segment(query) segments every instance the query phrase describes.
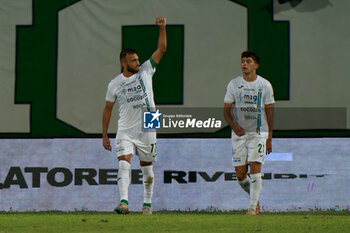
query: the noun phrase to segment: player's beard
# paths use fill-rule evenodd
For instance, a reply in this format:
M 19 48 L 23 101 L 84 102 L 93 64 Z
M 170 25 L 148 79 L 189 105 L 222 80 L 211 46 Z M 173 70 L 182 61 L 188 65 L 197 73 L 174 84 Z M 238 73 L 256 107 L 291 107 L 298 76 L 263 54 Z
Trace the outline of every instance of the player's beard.
M 137 73 L 139 69 L 136 69 L 138 70 L 131 68 L 128 64 L 127 67 L 127 71 L 133 74 Z

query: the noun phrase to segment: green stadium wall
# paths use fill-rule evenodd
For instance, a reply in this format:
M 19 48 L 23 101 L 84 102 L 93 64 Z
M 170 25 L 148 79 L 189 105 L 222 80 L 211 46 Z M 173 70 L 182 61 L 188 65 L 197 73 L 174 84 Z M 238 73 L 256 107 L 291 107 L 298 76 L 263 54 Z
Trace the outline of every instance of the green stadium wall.
M 145 62 L 156 48 L 158 31 L 154 24 L 156 16 L 166 16 L 168 23 L 168 51 L 161 62 L 154 78 L 154 88 L 156 104 L 163 107 L 189 108 L 193 107 L 216 108 L 223 106 L 223 99 L 227 83 L 240 74 L 240 52 L 249 49 L 261 55 L 261 63 L 258 73 L 269 80 L 274 88 L 277 108 L 322 108 L 327 109 L 340 108 L 345 109 L 345 123 L 343 128 L 307 128 L 276 128 L 275 137 L 301 137 L 350 136 L 350 123 L 349 119 L 350 97 L 348 90 L 350 80 L 346 79 L 350 50 L 350 32 L 345 29 L 350 21 L 350 2 L 325 0 L 313 1 L 303 1 L 297 5 L 288 3 L 279 4 L 277 0 L 208 0 L 148 1 L 134 0 L 130 1 L 114 0 L 18 0 L 14 1 L 0 0 L 0 108 L 0 138 L 11 138 L 98 137 L 101 133 L 101 119 L 107 85 L 121 70 L 117 55 L 123 47 L 135 47 L 139 51 L 141 60 Z M 158 135 L 162 137 L 230 137 L 230 131 L 227 127 L 216 133 L 177 135 Z M 114 133 L 117 127 L 117 110 L 115 109 L 109 132 Z M 306 115 L 299 120 L 312 123 L 314 115 Z

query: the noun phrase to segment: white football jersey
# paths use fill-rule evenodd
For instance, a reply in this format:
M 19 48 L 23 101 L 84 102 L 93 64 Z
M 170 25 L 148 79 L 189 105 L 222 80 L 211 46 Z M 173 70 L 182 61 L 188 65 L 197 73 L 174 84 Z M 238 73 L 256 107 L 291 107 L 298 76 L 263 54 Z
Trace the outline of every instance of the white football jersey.
M 260 135 L 266 137 L 268 136 L 268 128 L 264 106 L 265 105 L 275 103 L 274 99 L 273 90 L 271 85 L 269 81 L 257 75 L 257 79 L 251 82 L 245 81 L 242 76 L 240 76 L 230 81 L 227 87 L 225 96 L 224 103 L 234 103 L 234 107 L 232 110 L 232 115 L 235 122 L 245 130 L 246 134 L 255 134 Z M 232 131 L 232 136 L 236 136 L 233 130 Z
M 119 107 L 119 115 L 117 136 L 127 135 L 131 138 L 136 139 L 142 137 L 144 137 L 142 129 L 142 113 L 145 109 L 154 111 L 155 107 L 152 84 L 152 77 L 155 72 L 155 68 L 152 67 L 150 60 L 146 60 L 140 67 L 138 72 L 127 78 L 121 73 L 112 80 L 109 84 L 105 100 L 109 102 L 114 102 L 118 99 Z M 152 134 L 151 132 L 146 134 Z

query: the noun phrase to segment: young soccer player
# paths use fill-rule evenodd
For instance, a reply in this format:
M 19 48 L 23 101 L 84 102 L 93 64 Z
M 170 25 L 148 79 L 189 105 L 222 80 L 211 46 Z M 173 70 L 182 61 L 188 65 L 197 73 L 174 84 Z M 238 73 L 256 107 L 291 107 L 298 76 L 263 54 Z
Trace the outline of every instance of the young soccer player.
M 226 120 L 232 129 L 233 166 L 234 165 L 238 181 L 243 190 L 250 195 L 250 204 L 247 214 L 252 215 L 256 215 L 260 212 L 259 199 L 262 187 L 261 167 L 264 163 L 265 155 L 272 151 L 273 112 L 274 97 L 272 87 L 269 81 L 256 74 L 259 64 L 259 59 L 258 55 L 249 51 L 241 53 L 241 68 L 243 75 L 231 80 L 227 87 L 224 102 L 224 115 Z M 250 178 L 247 174 L 249 164 Z
M 128 201 L 128 193 L 131 155 L 135 154 L 138 155 L 143 175 L 144 195 L 143 214 L 152 214 L 151 206 L 154 183 L 154 175 L 152 162 L 156 161 L 156 132 L 142 132 L 142 112 L 144 108 L 150 110 L 155 108 L 152 85 L 152 77 L 155 72 L 155 68 L 160 61 L 166 51 L 167 46 L 166 25 L 166 19 L 163 17 L 157 17 L 156 23 L 159 27 L 158 47 L 149 60 L 146 61 L 140 66 L 139 58 L 137 52 L 132 49 L 125 49 L 120 52 L 120 61 L 123 68 L 122 73 L 117 76 L 109 83 L 106 98 L 106 102 L 103 114 L 103 145 L 106 150 L 111 150 L 110 141 L 107 134 L 108 127 L 114 103 L 118 99 L 119 107 L 119 112 L 118 129 L 116 137 L 116 153 L 119 161 L 118 178 L 118 186 L 121 200 L 119 205 L 114 210 L 119 214 L 129 214 Z

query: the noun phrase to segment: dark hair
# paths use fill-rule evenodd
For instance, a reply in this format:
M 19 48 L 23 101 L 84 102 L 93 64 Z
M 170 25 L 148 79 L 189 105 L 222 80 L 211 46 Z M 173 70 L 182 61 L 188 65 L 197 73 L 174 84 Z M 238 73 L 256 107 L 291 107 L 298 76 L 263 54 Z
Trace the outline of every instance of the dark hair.
M 255 53 L 250 51 L 246 51 L 241 54 L 241 59 L 245 57 L 247 58 L 250 57 L 258 64 L 259 64 L 260 60 L 259 56 Z
M 124 61 L 125 59 L 127 54 L 137 54 L 136 50 L 129 48 L 125 48 L 127 49 L 123 49 L 120 53 L 120 57 L 119 55 L 120 61 L 121 63 L 123 59 Z

